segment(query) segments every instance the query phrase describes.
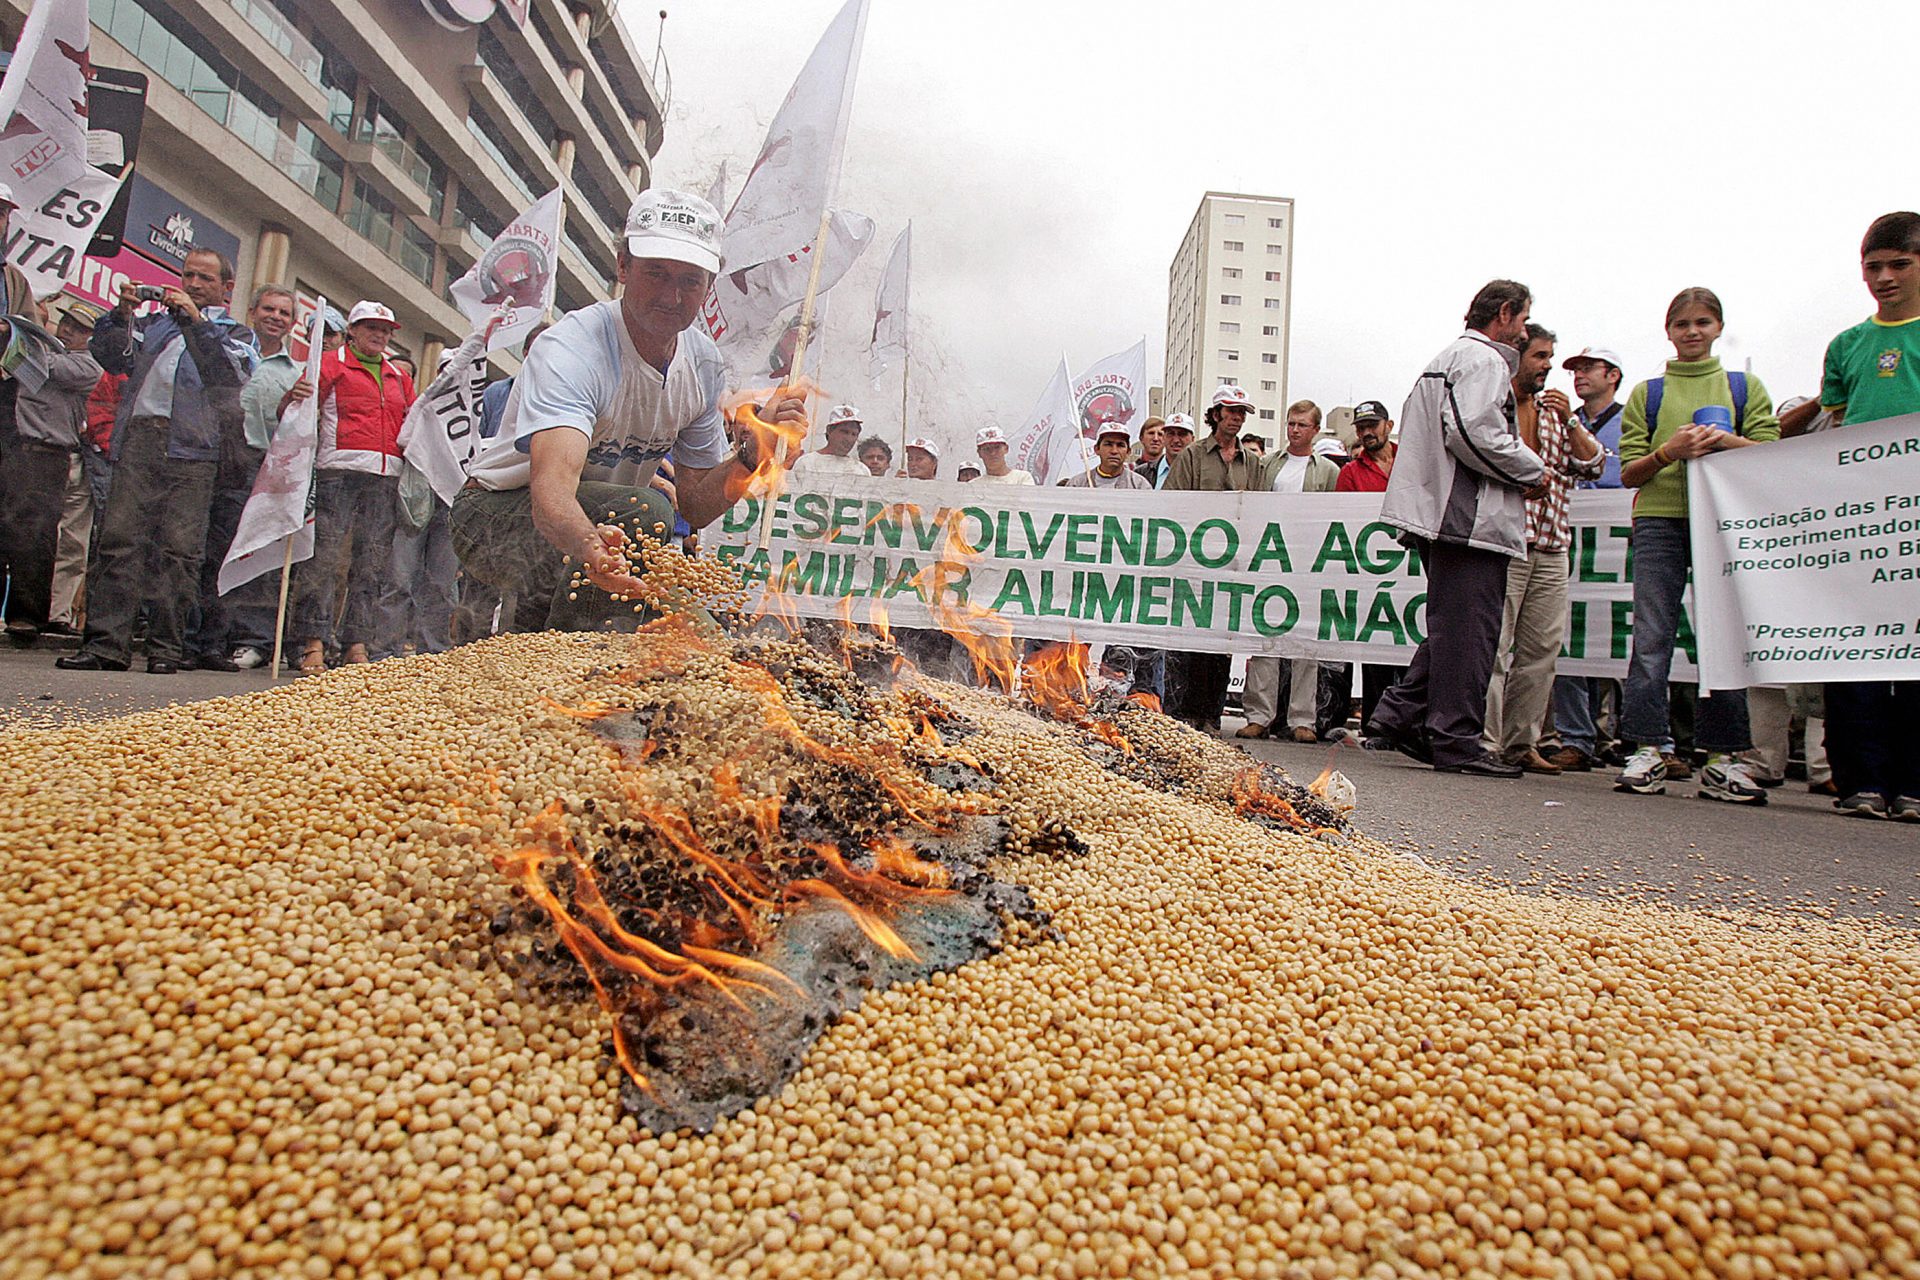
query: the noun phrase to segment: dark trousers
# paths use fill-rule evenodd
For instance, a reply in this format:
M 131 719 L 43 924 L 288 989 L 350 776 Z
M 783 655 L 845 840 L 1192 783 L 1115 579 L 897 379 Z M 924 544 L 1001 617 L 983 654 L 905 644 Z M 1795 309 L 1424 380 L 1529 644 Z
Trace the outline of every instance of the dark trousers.
M 347 471 L 319 471 L 315 480 L 315 545 L 313 557 L 296 569 L 295 584 L 299 598 L 290 632 L 296 643 L 335 641 L 335 605 L 345 579 L 345 608 L 338 620 L 337 643 L 343 648 L 358 644 L 372 646 L 378 642 L 377 603 L 383 591 L 394 532 L 398 476 Z
M 1169 715 L 1200 727 L 1211 727 L 1219 723 L 1231 678 L 1232 655 L 1215 653 L 1183 653 L 1167 651 L 1166 696 L 1162 704 Z
M 518 600 L 508 630 L 633 631 L 646 617 L 630 602 L 617 601 L 583 578 L 578 587 L 571 586 L 574 566 L 546 541 L 533 524 L 530 489 L 494 490 L 469 488 L 456 496 L 450 519 L 453 546 L 464 572 L 502 592 L 513 592 Z M 625 531 L 636 552 L 640 533 L 659 539 L 671 532 L 674 515 L 672 502 L 657 489 L 583 480 L 576 492 L 581 507 L 598 524 L 616 524 Z
M 1825 740 L 1834 785 L 1842 797 L 1871 792 L 1891 801 L 1902 796 L 1920 798 L 1920 680 L 1829 683 L 1824 686 L 1826 718 Z
M 83 651 L 110 663 L 130 661 L 133 624 L 144 601 L 148 608 L 148 658 L 178 662 L 183 659 L 186 616 L 196 604 L 211 505 L 219 463 L 168 458 L 169 423 L 163 419 L 133 419 L 121 429 L 89 597 Z
M 0 564 L 9 580 L 5 617 L 8 626 L 30 634 L 48 623 L 59 525 L 71 452 L 58 446 L 8 435 L 0 455 Z
M 1481 757 L 1486 695 L 1494 664 L 1502 621 L 1509 556 L 1450 543 L 1422 541 L 1419 547 L 1428 578 L 1427 639 L 1418 647 L 1403 677 L 1382 694 L 1374 712 L 1374 722 L 1389 733 L 1427 737 L 1436 765 L 1456 765 Z
M 189 643 L 190 651 L 197 656 L 218 657 L 244 646 L 270 652 L 277 605 L 278 574 L 263 574 L 221 596 L 216 585 L 220 568 L 229 551 L 265 451 L 238 444 L 221 464 L 210 510 L 206 551 L 200 577 L 200 618 Z
M 1363 734 L 1369 734 L 1376 709 L 1385 691 L 1406 674 L 1406 667 L 1368 663 L 1362 665 L 1362 704 L 1361 725 Z
M 451 543 L 448 507 L 436 500 L 427 526 L 416 530 L 397 517 L 384 592 L 379 601 L 381 639 L 374 657 L 397 656 L 410 641 L 418 653 L 443 653 L 451 647 L 450 628 L 455 605 L 454 588 L 458 565 Z

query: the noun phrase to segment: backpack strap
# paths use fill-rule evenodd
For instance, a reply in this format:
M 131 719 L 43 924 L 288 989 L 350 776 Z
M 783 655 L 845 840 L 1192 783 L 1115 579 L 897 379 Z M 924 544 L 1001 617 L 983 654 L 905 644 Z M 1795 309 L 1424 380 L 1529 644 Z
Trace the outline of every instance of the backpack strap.
M 1737 436 L 1744 436 L 1744 423 L 1748 401 L 1748 379 L 1744 371 L 1729 371 L 1727 375 L 1733 400 L 1734 431 Z
M 1648 380 L 1645 411 L 1646 425 L 1649 442 L 1657 435 L 1658 419 L 1664 391 L 1664 377 L 1656 377 Z

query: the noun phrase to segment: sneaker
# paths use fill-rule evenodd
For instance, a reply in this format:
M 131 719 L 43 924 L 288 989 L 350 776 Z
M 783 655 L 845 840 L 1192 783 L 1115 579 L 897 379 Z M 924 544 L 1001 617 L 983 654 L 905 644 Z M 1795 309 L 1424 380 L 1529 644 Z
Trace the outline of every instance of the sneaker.
M 1698 796 L 1730 803 L 1764 805 L 1767 801 L 1766 791 L 1753 779 L 1746 766 L 1729 755 L 1715 754 L 1710 756 L 1700 775 Z
M 1920 822 L 1920 797 L 1903 795 L 1896 798 L 1890 807 L 1889 816 L 1896 821 Z
M 1664 753 L 1663 757 L 1666 768 L 1666 776 L 1674 781 L 1692 778 L 1694 771 L 1690 758 L 1674 753 Z
M 1874 793 L 1861 792 L 1852 794 L 1834 801 L 1834 808 L 1843 815 L 1871 819 L 1884 819 L 1888 817 L 1888 806 L 1883 797 Z
M 269 660 L 268 654 L 253 646 L 241 646 L 234 649 L 229 658 L 237 670 L 253 670 L 264 666 Z
M 1615 789 L 1638 794 L 1665 794 L 1668 769 L 1666 758 L 1655 747 L 1643 747 L 1635 752 L 1626 762 L 1625 766 L 1615 780 Z

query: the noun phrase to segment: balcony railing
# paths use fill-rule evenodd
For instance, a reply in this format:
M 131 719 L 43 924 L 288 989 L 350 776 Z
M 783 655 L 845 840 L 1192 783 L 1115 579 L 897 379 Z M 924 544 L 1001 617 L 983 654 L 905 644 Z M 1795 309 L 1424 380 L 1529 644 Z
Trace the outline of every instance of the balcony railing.
M 430 191 L 433 177 L 431 166 L 405 138 L 390 132 L 379 131 L 370 122 L 362 120 L 357 135 L 358 140 L 370 142 L 391 160 L 423 191 Z
M 302 76 L 317 86 L 322 86 L 322 58 L 317 48 L 294 27 L 281 13 L 265 0 L 230 0 L 231 5 L 266 42 L 293 63 Z

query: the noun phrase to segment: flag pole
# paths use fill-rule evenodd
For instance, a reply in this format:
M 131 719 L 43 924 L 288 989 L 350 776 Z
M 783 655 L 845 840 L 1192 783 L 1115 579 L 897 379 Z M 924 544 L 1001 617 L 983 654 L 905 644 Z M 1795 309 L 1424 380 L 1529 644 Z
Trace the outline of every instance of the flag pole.
M 902 411 L 901 434 L 901 467 L 905 466 L 905 456 L 909 434 L 908 387 L 908 377 L 909 356 L 903 350 L 902 361 L 902 382 L 901 401 Z
M 271 667 L 271 679 L 276 682 L 280 673 L 283 654 L 283 644 L 291 568 L 293 561 L 293 539 L 290 535 L 287 539 L 280 577 L 275 633 Z
M 815 238 L 807 288 L 801 304 L 799 333 L 783 390 L 790 390 L 797 379 L 804 377 L 804 363 L 812 333 L 814 314 L 827 238 L 830 233 L 833 211 L 830 207 L 824 210 Z M 773 514 L 773 502 L 767 501 L 762 504 L 760 527 L 760 540 L 763 545 L 769 541 Z M 784 463 L 785 459 L 780 456 L 783 446 L 775 442 L 775 461 Z

